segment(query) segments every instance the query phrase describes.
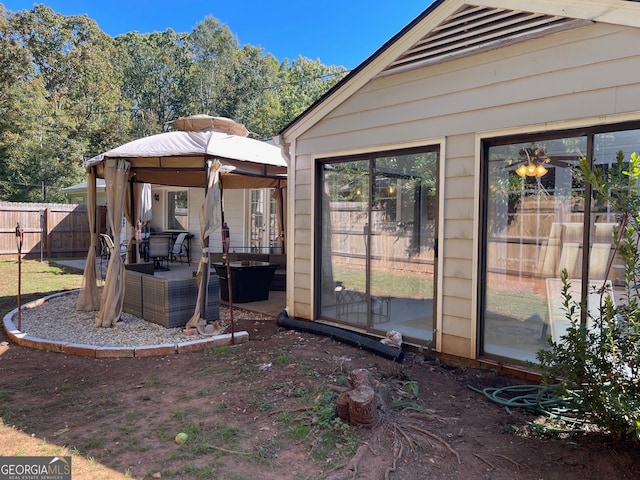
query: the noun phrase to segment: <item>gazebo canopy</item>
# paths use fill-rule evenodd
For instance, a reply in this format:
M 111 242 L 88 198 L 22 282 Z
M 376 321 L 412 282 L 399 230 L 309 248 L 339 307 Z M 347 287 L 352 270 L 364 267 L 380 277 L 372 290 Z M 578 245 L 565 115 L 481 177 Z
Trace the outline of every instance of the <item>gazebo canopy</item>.
M 210 130 L 211 131 L 172 131 L 138 139 L 125 144 L 85 161 L 84 167 L 96 167 L 95 171 L 98 178 L 104 178 L 104 167 L 106 159 L 126 159 L 130 164 L 129 179 L 138 182 L 175 186 L 205 188 L 207 180 L 207 161 L 217 159 L 221 164 L 221 181 L 224 188 L 263 188 L 283 186 L 286 181 L 287 164 L 279 148 L 269 143 L 223 132 Z

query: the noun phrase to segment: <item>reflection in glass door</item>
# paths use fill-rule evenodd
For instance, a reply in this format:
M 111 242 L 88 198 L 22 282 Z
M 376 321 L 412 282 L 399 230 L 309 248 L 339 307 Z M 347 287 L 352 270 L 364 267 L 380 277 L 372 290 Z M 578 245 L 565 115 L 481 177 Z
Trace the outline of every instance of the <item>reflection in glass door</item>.
M 541 141 L 490 146 L 488 150 L 489 165 L 487 178 L 489 187 L 486 228 L 486 269 L 482 274 L 484 293 L 483 332 L 483 353 L 523 361 L 535 361 L 537 351 L 545 346 L 549 311 L 547 299 L 552 297 L 554 302 L 561 289 L 556 286 L 563 269 L 567 269 L 571 278 L 579 278 L 584 216 L 584 188 L 577 188 L 575 170 L 586 149 L 586 139 L 582 137 L 569 137 Z
M 256 253 L 281 253 L 278 244 L 277 213 L 276 202 L 273 188 L 266 188 L 262 189 L 250 189 L 250 211 L 249 224 L 248 228 L 250 237 L 249 239 L 250 251 Z
M 611 294 L 615 302 L 621 302 L 624 282 L 624 268 L 613 238 L 619 223 L 617 207 L 588 189 L 580 174 L 580 162 L 584 159 L 596 171 L 624 170 L 631 154 L 640 150 L 640 129 L 609 130 L 603 126 L 577 136 L 563 136 L 559 133 L 549 138 L 541 137 L 524 141 L 497 140 L 486 144 L 486 226 L 482 277 L 481 354 L 521 361 L 537 362 L 536 355 L 539 350 L 549 348 L 548 338 L 559 343 L 569 324 L 564 301 L 562 277 L 566 271 L 572 301 L 590 306 L 580 314 L 588 329 L 591 324 L 587 317 L 599 315 L 601 290 Z M 617 165 L 618 154 L 622 163 Z
M 320 317 L 369 332 L 381 334 L 391 330 L 399 331 L 406 340 L 424 344 L 433 340 L 436 216 L 437 151 L 422 151 L 395 155 L 371 156 L 328 162 L 321 165 L 322 202 L 319 206 L 322 227 L 318 232 L 319 262 Z

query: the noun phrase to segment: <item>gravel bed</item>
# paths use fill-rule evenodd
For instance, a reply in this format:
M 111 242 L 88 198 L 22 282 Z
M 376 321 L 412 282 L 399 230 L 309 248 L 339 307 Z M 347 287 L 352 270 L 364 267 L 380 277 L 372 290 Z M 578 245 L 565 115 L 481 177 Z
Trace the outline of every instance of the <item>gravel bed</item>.
M 29 336 L 51 341 L 68 342 L 97 346 L 114 347 L 134 347 L 150 345 L 173 344 L 192 341 L 201 337 L 184 335 L 181 328 L 174 328 L 170 329 L 144 320 L 127 313 L 123 313 L 120 320 L 117 324 L 117 328 L 97 328 L 94 323 L 98 312 L 82 312 L 75 309 L 78 291 L 50 298 L 40 306 L 22 310 L 21 317 L 21 330 Z M 271 318 L 264 315 L 246 311 L 239 311 L 234 308 L 234 318 L 251 318 L 260 319 Z M 220 320 L 223 325 L 228 324 L 228 307 L 220 304 Z M 14 314 L 13 323 L 17 324 Z

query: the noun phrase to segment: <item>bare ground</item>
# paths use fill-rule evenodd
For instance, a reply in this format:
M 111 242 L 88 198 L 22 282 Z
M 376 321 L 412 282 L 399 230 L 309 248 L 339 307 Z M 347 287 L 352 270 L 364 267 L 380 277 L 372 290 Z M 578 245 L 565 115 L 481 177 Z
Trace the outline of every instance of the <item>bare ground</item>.
M 413 353 L 399 365 L 374 354 L 318 336 L 278 328 L 274 320 L 243 320 L 239 314 L 237 329 L 249 331 L 251 340 L 243 345 L 188 354 L 151 358 L 93 359 L 27 349 L 8 343 L 3 331 L 0 338 L 0 450 L 0 455 L 73 455 L 73 479 L 175 478 L 186 479 L 338 479 L 342 478 L 375 479 L 640 479 L 640 450 L 637 443 L 616 443 L 597 435 L 546 436 L 530 425 L 540 420 L 536 414 L 500 406 L 470 388 L 505 386 L 524 382 L 489 370 L 450 367 L 431 357 Z M 323 401 L 344 385 L 349 370 L 367 368 L 386 391 L 391 402 L 373 429 L 342 427 L 322 414 Z M 178 431 L 188 433 L 188 441 L 180 446 L 173 440 Z

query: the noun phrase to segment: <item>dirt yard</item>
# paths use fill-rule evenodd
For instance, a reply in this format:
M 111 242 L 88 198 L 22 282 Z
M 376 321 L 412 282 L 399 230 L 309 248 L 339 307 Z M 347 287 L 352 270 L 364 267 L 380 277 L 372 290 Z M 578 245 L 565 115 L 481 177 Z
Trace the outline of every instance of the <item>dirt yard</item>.
M 516 384 L 525 382 L 487 370 L 453 368 L 423 354 L 407 354 L 402 365 L 327 338 L 278 328 L 274 320 L 243 319 L 239 312 L 237 329 L 250 332 L 249 343 L 189 354 L 150 358 L 92 359 L 27 349 L 8 343 L 3 331 L 0 337 L 0 449 L 2 455 L 73 455 L 73 480 L 142 478 L 217 479 L 506 479 L 640 479 L 640 446 L 636 443 L 614 443 L 594 435 L 542 435 L 536 414 L 501 406 L 472 389 Z M 347 374 L 354 369 L 368 369 L 389 401 L 373 429 L 349 427 L 334 416 L 335 393 L 348 386 Z M 187 433 L 187 441 L 179 445 L 174 439 L 179 432 Z

